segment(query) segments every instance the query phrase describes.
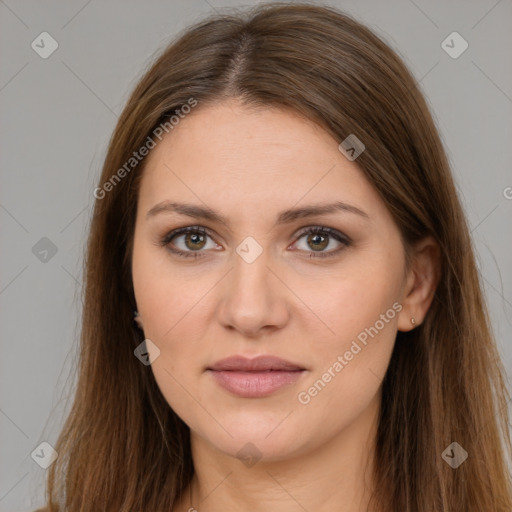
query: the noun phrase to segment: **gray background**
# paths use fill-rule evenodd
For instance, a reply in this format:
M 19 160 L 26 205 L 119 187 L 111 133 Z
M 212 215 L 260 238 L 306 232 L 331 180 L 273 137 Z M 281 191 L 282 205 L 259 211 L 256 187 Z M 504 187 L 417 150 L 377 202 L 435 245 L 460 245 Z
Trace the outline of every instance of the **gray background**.
M 210 0 L 176 1 L 30 1 L 0 0 L 0 109 L 1 182 L 0 223 L 3 237 L 0 283 L 1 368 L 0 421 L 0 511 L 30 511 L 42 504 L 44 472 L 30 455 L 42 441 L 55 442 L 74 388 L 74 375 L 68 376 L 75 356 L 80 316 L 81 265 L 94 191 L 111 132 L 131 89 L 151 59 L 176 33 L 216 9 L 256 4 Z M 508 374 L 512 376 L 512 348 L 510 332 L 512 315 L 512 232 L 510 225 L 512 206 L 512 124 L 512 0 L 495 0 L 436 2 L 401 0 L 385 1 L 330 1 L 371 27 L 401 55 L 419 81 L 433 111 L 451 161 L 453 172 L 470 224 L 495 332 Z M 446 53 L 440 43 L 455 30 L 470 44 L 467 50 L 455 60 Z M 60 45 L 51 56 L 43 60 L 30 45 L 46 30 Z M 58 251 L 53 255 L 40 252 L 43 237 L 48 238 Z

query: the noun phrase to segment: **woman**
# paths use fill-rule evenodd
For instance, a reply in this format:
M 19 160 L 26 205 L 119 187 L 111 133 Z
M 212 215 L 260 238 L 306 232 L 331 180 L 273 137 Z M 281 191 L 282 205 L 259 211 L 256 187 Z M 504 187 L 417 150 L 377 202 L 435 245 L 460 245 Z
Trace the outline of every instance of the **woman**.
M 506 464 L 511 450 L 504 374 L 490 326 L 467 225 L 439 135 L 416 81 L 396 54 L 370 30 L 335 9 L 304 4 L 265 4 L 243 15 L 215 16 L 197 24 L 166 48 L 135 88 L 114 131 L 98 187 L 87 252 L 81 353 L 75 402 L 55 447 L 59 456 L 48 472 L 48 511 L 99 511 L 315 510 L 400 512 L 466 511 L 506 512 L 512 509 L 511 483 Z

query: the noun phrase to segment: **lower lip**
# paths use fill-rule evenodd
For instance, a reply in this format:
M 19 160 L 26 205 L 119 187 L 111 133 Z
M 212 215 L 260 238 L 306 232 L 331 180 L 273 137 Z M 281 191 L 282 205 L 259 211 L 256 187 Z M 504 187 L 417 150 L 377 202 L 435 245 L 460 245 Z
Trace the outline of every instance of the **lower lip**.
M 208 370 L 219 385 L 232 393 L 245 398 L 250 398 L 263 397 L 271 394 L 283 388 L 296 382 L 305 372 L 305 370 L 291 371 L 278 371 L 254 372 L 232 371 L 216 371 Z

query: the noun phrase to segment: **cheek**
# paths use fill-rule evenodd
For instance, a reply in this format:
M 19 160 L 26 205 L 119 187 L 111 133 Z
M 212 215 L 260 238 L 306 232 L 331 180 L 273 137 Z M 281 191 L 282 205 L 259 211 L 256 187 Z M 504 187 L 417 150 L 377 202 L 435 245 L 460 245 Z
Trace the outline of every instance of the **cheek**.
M 144 323 L 144 333 L 148 338 L 158 340 L 166 345 L 184 323 L 193 330 L 199 323 L 190 320 L 202 310 L 203 301 L 209 290 L 215 283 L 215 276 L 207 273 L 203 276 L 198 276 L 197 273 L 180 271 L 178 266 L 171 263 L 169 255 L 165 249 L 160 247 L 134 247 L 132 271 L 134 291 L 137 302 L 137 306 Z M 189 331 L 188 337 L 194 338 L 193 332 Z
M 311 339 L 309 348 L 315 370 L 301 390 L 303 394 L 297 400 L 303 404 L 315 404 L 311 410 L 316 407 L 326 410 L 343 406 L 345 414 L 349 416 L 355 415 L 366 407 L 377 391 L 388 367 L 396 337 L 398 316 L 401 306 L 396 300 L 399 296 L 399 283 L 397 275 L 397 267 L 382 265 L 374 265 L 372 273 L 355 270 L 338 281 L 341 285 L 329 288 L 329 293 L 323 293 L 323 300 L 317 291 L 315 296 L 309 296 L 312 310 L 321 311 L 321 319 L 330 329 L 324 328 L 322 336 Z
M 363 271 L 359 268 L 329 280 L 327 286 L 318 286 L 305 291 L 303 296 L 307 298 L 307 306 L 323 324 L 321 334 L 310 340 L 316 349 L 330 353 L 334 351 L 343 351 L 348 349 L 352 340 L 359 339 L 363 344 L 366 338 L 370 339 L 389 340 L 394 338 L 393 330 L 396 325 L 400 305 L 396 302 L 399 297 L 399 283 L 394 274 L 394 269 L 382 266 L 380 269 L 374 265 L 372 272 Z M 307 325 L 312 326 L 311 322 L 302 326 L 307 332 Z
M 335 341 L 329 338 L 324 338 L 322 343 L 317 343 L 312 352 L 315 370 L 299 389 L 295 399 L 301 412 L 311 425 L 311 436 L 315 431 L 316 425 L 321 422 L 324 435 L 332 435 L 356 421 L 376 398 L 390 361 L 396 335 L 396 310 L 390 307 L 382 311 L 387 322 L 380 319 L 380 307 L 371 308 L 367 302 L 366 308 L 357 309 L 353 304 L 345 310 L 347 316 L 334 325 L 338 333 Z
M 165 347 L 159 358 L 152 363 L 151 368 L 157 385 L 165 400 L 179 418 L 183 420 L 192 431 L 209 433 L 215 438 L 224 436 L 225 432 L 221 427 L 222 414 L 217 411 L 212 405 L 211 399 L 205 393 L 204 386 L 200 385 L 200 374 L 196 372 L 197 364 L 186 364 L 186 357 L 182 357 L 179 353 L 174 353 L 173 347 Z
M 202 388 L 198 385 L 201 374 L 204 347 L 200 341 L 205 339 L 200 330 L 203 324 L 200 320 L 204 305 L 202 301 L 213 283 L 211 275 L 198 279 L 187 278 L 183 273 L 178 273 L 168 261 L 164 250 L 142 247 L 134 248 L 132 275 L 138 310 L 143 320 L 145 338 L 151 340 L 158 348 L 159 354 L 150 366 L 157 384 L 166 401 L 181 418 L 185 418 L 190 427 L 197 428 L 194 421 L 204 417 L 204 411 L 196 404 L 203 403 Z

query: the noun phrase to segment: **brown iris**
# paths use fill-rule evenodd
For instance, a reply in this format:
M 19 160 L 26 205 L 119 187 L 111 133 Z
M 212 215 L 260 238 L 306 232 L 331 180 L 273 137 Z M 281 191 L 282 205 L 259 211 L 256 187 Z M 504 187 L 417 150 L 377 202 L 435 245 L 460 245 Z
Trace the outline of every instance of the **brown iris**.
M 205 236 L 201 234 L 195 233 L 187 233 L 185 236 L 185 243 L 188 248 L 192 250 L 198 250 L 203 248 L 205 244 Z M 193 246 L 189 246 L 188 243 L 190 240 Z
M 313 242 L 316 246 L 317 247 L 313 249 L 315 250 L 320 250 L 325 249 L 325 248 L 328 244 L 328 237 L 324 235 L 321 235 L 317 233 L 311 233 L 307 238 L 307 243 Z M 319 241 L 322 237 L 324 242 L 320 244 L 322 245 L 318 245 Z

